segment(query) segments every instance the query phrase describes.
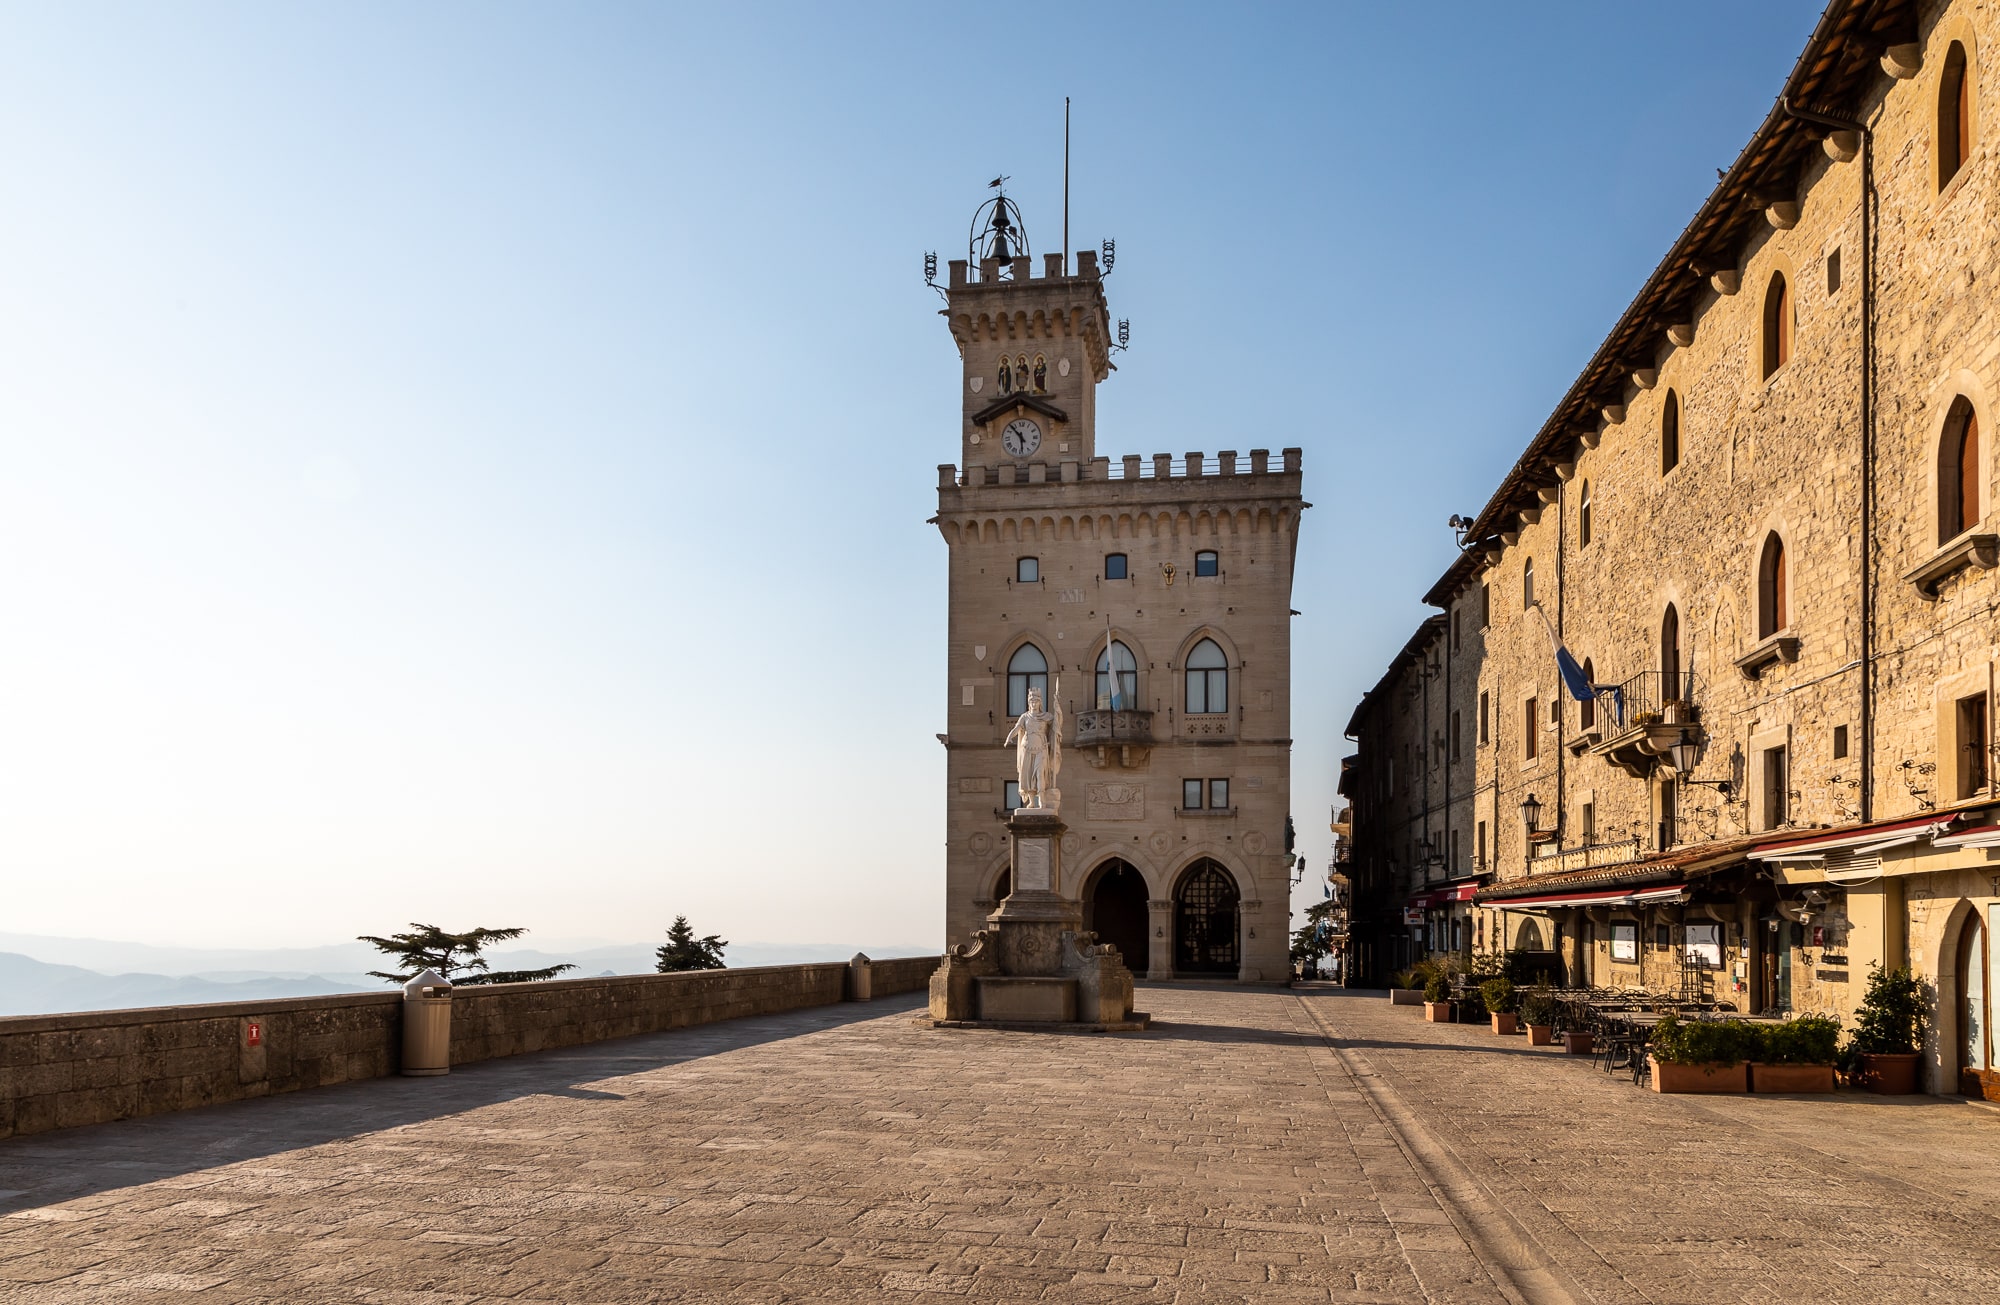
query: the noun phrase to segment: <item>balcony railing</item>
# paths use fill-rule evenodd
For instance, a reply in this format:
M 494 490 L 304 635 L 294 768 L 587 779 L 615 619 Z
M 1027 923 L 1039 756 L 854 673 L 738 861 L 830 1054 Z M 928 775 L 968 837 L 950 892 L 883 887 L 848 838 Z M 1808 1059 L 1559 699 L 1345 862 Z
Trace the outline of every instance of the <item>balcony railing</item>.
M 1112 744 L 1134 744 L 1149 745 L 1153 743 L 1153 712 L 1141 710 L 1121 710 L 1097 709 L 1077 713 L 1077 746 L 1090 746 Z
M 1596 708 L 1604 718 L 1599 727 L 1613 734 L 1636 724 L 1685 723 L 1696 718 L 1702 693 L 1699 679 L 1691 672 L 1681 672 L 1670 677 L 1659 671 L 1646 671 L 1633 676 L 1617 686 L 1601 686 Z

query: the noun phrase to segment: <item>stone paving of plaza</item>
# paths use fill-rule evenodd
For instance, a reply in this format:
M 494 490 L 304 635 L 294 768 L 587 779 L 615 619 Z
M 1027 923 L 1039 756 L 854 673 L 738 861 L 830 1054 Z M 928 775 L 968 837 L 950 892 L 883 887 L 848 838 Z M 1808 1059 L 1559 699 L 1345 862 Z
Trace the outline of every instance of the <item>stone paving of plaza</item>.
M 881 1300 L 1862 1302 L 2000 1298 L 2000 1111 L 1964 1102 L 1862 1098 L 1662 1098 L 1555 1053 L 1469 1027 L 1424 1025 L 1417 1010 L 1358 993 L 1146 987 L 1141 1000 L 1161 1021 L 1148 1035 L 1074 1036 L 929 1030 L 916 1022 L 917 997 L 808 1011 L 473 1066 L 444 1079 L 382 1081 L 0 1143 L 0 1302 L 560 1302 Z

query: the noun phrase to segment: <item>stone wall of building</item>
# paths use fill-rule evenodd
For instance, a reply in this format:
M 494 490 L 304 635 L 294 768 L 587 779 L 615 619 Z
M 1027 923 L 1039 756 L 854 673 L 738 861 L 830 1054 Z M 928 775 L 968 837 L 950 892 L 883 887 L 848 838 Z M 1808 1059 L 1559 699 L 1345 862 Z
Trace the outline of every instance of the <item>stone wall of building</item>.
M 1376 803 L 1354 846 L 1414 896 L 1429 882 L 1410 864 L 1411 827 L 1446 817 L 1489 827 L 1489 885 L 1667 856 L 1703 872 L 1692 852 L 1956 808 L 1972 819 L 1994 800 L 1993 674 L 2000 647 L 2000 569 L 1993 569 L 1995 509 L 2000 333 L 1994 249 L 2000 232 L 2000 11 L 1964 1 L 1907 6 L 1907 43 L 1848 25 L 1856 6 L 1832 5 L 1794 79 L 1847 67 L 1846 82 L 1788 85 L 1792 102 L 1867 122 L 1873 156 L 1864 163 L 1861 136 L 1774 112 L 1480 516 L 1463 558 L 1426 597 L 1462 626 L 1471 685 L 1448 675 L 1452 695 L 1489 701 L 1489 733 L 1452 775 L 1452 792 L 1476 795 L 1462 816 L 1435 786 Z M 1725 926 L 1724 994 L 1755 1007 L 1760 967 L 1785 965 L 1789 1009 L 1852 1012 L 1871 958 L 1930 970 L 1950 997 L 1950 944 L 1931 924 L 1948 913 L 1927 905 L 1891 927 L 1862 923 L 1836 884 L 1797 948 L 1765 954 L 1792 921 L 1769 914 L 1825 878 L 1816 864 L 1741 863 L 1734 902 L 1678 909 L 1489 914 L 1506 936 L 1567 926 L 1578 978 L 1657 985 L 1679 975 L 1674 946 L 1658 944 L 1655 929 L 1709 921 Z M 1408 669 L 1384 681 L 1357 712 L 1356 792 L 1380 794 L 1435 739 L 1437 684 Z M 1607 694 L 1586 708 L 1563 690 L 1549 626 L 1598 684 L 1625 686 L 1625 697 L 1679 698 L 1704 754 L 1688 775 L 1675 770 L 1659 736 L 1649 752 L 1609 747 L 1641 718 Z M 1974 412 L 1980 433 L 1976 521 L 1955 541 L 1940 538 L 1941 453 L 1957 410 Z M 1973 145 L 1955 176 L 1939 184 L 1943 83 L 1953 44 L 1968 57 Z M 1986 885 L 1965 901 L 1982 912 L 2000 882 L 1956 875 L 1958 863 L 1987 865 L 1983 850 L 1897 863 L 1895 875 L 1947 870 L 1913 900 Z M 1765 629 L 1767 544 L 1782 542 L 1787 587 L 1781 628 Z M 1613 963 L 1606 932 L 1614 922 L 1641 925 L 1636 960 Z M 1985 704 L 1985 733 L 1965 747 L 1955 714 L 1961 699 Z M 1917 584 L 1954 542 L 1970 564 Z M 1789 333 L 1789 358 L 1770 368 L 1765 346 L 1774 328 Z M 1864 165 L 1873 179 L 1872 232 L 1864 239 Z M 1530 793 L 1544 810 L 1536 836 L 1520 814 Z M 1676 693 L 1656 679 L 1676 659 L 1683 674 Z M 1872 408 L 1873 456 L 1865 456 L 1864 399 Z M 1786 308 L 1772 311 L 1771 287 L 1782 278 Z M 1873 371 L 1863 365 L 1865 330 L 1872 329 Z M 1735 233 L 1702 246 L 1704 229 Z
M 0 1019 L 0 1137 L 147 1115 L 394 1074 L 400 1067 L 402 996 L 394 992 Z M 451 1058 L 454 1065 L 840 1001 L 850 990 L 850 966 L 830 963 L 461 987 L 454 990 Z M 939 958 L 926 956 L 872 962 L 872 995 L 876 998 L 923 989 Z

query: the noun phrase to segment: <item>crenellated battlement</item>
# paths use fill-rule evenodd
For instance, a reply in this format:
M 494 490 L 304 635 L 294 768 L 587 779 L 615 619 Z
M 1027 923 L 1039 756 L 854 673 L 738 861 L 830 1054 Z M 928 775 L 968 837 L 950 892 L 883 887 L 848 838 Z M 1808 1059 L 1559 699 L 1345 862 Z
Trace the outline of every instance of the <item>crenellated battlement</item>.
M 1205 453 L 1126 455 L 1117 460 L 1105 457 L 1056 461 L 1007 462 L 996 465 L 970 465 L 962 472 L 953 464 L 939 464 L 939 490 L 1114 482 L 1133 483 L 1247 481 L 1252 478 L 1301 475 L 1302 449 L 1295 447 L 1281 450 L 1279 465 L 1273 469 L 1269 449 L 1252 449 L 1246 459 L 1233 450 L 1219 451 L 1212 460 Z

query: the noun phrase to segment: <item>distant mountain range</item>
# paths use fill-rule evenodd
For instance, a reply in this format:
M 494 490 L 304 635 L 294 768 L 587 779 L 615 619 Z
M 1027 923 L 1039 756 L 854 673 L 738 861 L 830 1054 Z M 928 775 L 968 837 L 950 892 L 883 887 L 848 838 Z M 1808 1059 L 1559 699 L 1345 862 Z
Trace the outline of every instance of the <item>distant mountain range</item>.
M 163 947 L 119 941 L 0 933 L 0 1016 L 268 999 L 382 990 L 389 985 L 366 974 L 386 959 L 365 944 L 353 943 L 294 949 L 215 949 Z M 577 965 L 573 977 L 652 972 L 655 944 L 612 945 L 546 952 L 528 947 L 494 951 L 488 958 L 494 969 L 532 969 L 566 962 Z M 847 960 L 858 951 L 877 957 L 921 955 L 938 950 L 918 945 L 871 947 L 834 943 L 731 943 L 725 955 L 731 967 Z

